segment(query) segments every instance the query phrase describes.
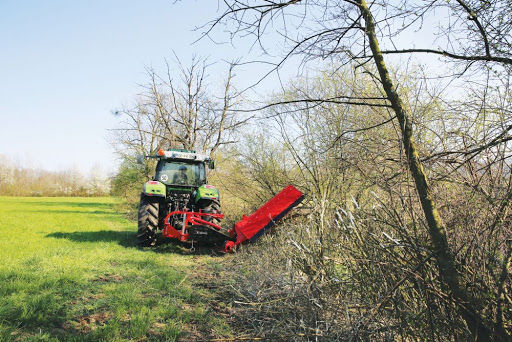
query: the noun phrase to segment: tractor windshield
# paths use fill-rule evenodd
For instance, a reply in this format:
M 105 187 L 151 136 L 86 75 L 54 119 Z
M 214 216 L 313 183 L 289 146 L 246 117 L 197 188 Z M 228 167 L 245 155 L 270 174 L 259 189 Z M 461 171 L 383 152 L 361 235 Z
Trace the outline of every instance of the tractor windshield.
M 155 179 L 167 185 L 199 186 L 205 183 L 206 176 L 205 175 L 205 167 L 203 163 L 195 163 L 167 160 L 162 159 L 158 162 Z

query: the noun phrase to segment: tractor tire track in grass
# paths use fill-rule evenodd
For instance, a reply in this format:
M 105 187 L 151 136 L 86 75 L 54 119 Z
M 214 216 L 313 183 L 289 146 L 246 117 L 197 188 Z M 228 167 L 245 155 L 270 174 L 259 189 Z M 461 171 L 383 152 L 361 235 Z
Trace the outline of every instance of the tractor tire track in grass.
M 100 340 L 201 340 L 232 335 L 224 317 L 211 313 L 214 295 L 204 287 L 195 286 L 201 273 L 208 274 L 210 265 L 219 262 L 221 258 L 207 251 L 193 255 L 184 253 L 182 248 L 174 244 L 165 244 L 152 249 L 140 249 L 135 246 L 136 224 L 114 210 L 115 200 L 111 198 L 30 198 L 0 197 L 0 324 L 0 341 L 33 340 L 95 341 Z

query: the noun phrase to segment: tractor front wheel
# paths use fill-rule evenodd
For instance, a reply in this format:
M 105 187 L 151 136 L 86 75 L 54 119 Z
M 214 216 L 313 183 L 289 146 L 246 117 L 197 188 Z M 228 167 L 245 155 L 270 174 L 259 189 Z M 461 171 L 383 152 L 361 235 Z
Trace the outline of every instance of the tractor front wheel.
M 159 208 L 160 204 L 157 198 L 150 197 L 143 194 L 142 193 L 139 205 L 138 214 L 138 221 L 137 244 L 142 247 L 154 246 L 156 243 L 156 237 L 159 221 Z

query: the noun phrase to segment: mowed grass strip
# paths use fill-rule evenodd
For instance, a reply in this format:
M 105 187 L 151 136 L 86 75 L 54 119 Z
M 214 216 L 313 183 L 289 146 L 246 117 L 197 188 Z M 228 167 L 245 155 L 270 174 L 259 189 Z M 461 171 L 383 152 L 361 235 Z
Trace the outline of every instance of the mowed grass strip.
M 0 197 L 0 341 L 19 340 L 109 341 L 116 340 L 179 340 L 198 339 L 203 336 L 218 336 L 229 335 L 229 330 L 225 323 L 213 313 L 208 311 L 209 292 L 195 288 L 187 278 L 206 263 L 216 262 L 214 257 L 185 255 L 172 243 L 155 249 L 140 249 L 135 246 L 136 223 L 127 220 L 114 210 L 115 200 L 111 198 L 30 198 Z

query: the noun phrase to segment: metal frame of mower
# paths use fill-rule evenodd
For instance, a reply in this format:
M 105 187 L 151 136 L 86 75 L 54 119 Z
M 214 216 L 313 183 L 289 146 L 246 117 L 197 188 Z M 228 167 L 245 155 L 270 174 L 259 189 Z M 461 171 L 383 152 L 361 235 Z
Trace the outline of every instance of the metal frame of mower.
M 164 225 L 162 233 L 164 237 L 172 238 L 177 239 L 182 242 L 187 242 L 189 237 L 188 230 L 189 225 L 199 225 L 208 227 L 217 231 L 221 231 L 222 227 L 211 222 L 203 219 L 203 217 L 207 217 L 216 218 L 220 220 L 224 218 L 224 214 L 209 213 L 205 213 L 200 210 L 199 212 L 190 211 L 188 209 L 175 211 L 169 213 L 164 220 Z M 174 228 L 170 223 L 170 218 L 175 215 L 182 215 L 183 217 L 182 226 L 181 230 Z

